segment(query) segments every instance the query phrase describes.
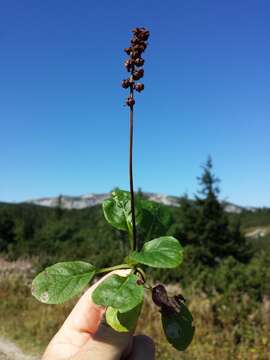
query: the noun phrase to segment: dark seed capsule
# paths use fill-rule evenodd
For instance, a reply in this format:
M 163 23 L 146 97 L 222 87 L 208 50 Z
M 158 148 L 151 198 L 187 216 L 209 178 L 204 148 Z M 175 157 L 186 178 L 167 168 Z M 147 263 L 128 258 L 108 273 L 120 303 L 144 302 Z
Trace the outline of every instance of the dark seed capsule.
M 142 52 L 146 49 L 147 45 L 143 42 L 141 42 L 133 46 L 133 50 L 137 51 L 141 53 Z
M 130 54 L 131 58 L 135 60 L 136 59 L 140 57 L 140 53 L 137 51 L 132 51 Z
M 135 86 L 135 90 L 139 92 L 143 91 L 144 89 L 144 84 L 140 83 L 137 83 Z
M 134 47 L 134 45 L 140 44 L 141 40 L 139 39 L 135 36 L 131 39 L 131 43 Z
M 128 79 L 126 79 L 122 81 L 122 87 L 126 89 L 129 88 L 130 84 L 130 80 Z
M 126 67 L 127 71 L 131 72 L 130 71 L 132 70 L 133 62 L 133 61 L 129 59 L 124 62 L 124 66 Z
M 138 39 L 146 41 L 147 40 L 148 40 L 150 33 L 146 28 L 142 27 L 140 28 L 136 28 L 132 30 L 133 33 Z
M 126 105 L 130 107 L 133 107 L 135 105 L 135 101 L 133 97 L 129 97 L 126 101 Z
M 137 285 L 143 285 L 144 283 L 145 282 L 141 279 L 139 279 L 136 281 Z
M 136 37 L 133 37 L 131 41 L 132 47 L 140 45 L 146 47 L 147 47 L 147 43 L 144 41 Z
M 141 31 L 137 36 L 140 40 L 147 41 L 149 37 L 150 33 L 148 30 L 144 30 L 146 31 Z
M 145 29 L 143 28 L 139 28 L 137 27 L 131 30 L 132 31 L 134 35 L 136 35 L 142 31 L 142 29 Z
M 144 52 L 147 46 L 145 43 L 144 45 L 140 45 L 137 51 L 141 52 L 140 53 Z
M 126 48 L 124 50 L 129 56 L 132 51 L 132 48 L 130 47 Z
M 142 69 L 138 69 L 140 70 L 134 71 L 133 75 L 133 79 L 136 80 L 138 80 L 144 76 L 144 70 Z
M 139 66 L 137 67 L 142 66 L 144 65 L 144 59 L 140 58 L 137 58 L 134 62 L 136 66 Z

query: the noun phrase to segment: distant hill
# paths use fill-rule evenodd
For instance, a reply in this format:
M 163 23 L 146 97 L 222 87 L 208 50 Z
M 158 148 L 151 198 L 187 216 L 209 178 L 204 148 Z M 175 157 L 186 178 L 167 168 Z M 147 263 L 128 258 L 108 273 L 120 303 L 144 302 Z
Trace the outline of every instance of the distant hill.
M 61 195 L 57 197 L 47 197 L 36 199 L 28 200 L 24 203 L 29 203 L 41 206 L 51 207 L 55 207 L 59 206 L 64 209 L 82 209 L 100 204 L 106 199 L 110 197 L 111 193 L 103 193 L 99 194 L 92 193 L 79 196 L 75 196 Z M 179 206 L 180 197 L 162 194 L 156 193 L 146 192 L 142 194 L 150 200 L 166 205 L 175 207 Z M 225 210 L 226 212 L 239 214 L 245 211 L 255 211 L 258 210 L 254 207 L 242 207 L 229 202 L 224 202 Z
M 8 253 L 12 258 L 32 256 L 43 256 L 44 262 L 48 263 L 55 257 L 54 261 L 72 260 L 78 258 L 87 260 L 87 254 L 91 253 L 97 264 L 109 266 L 112 258 L 114 262 L 121 261 L 120 256 L 128 243 L 125 233 L 112 228 L 106 221 L 103 215 L 101 204 L 103 200 L 110 196 L 110 192 L 102 194 L 90 194 L 76 197 L 68 196 L 63 196 L 51 198 L 43 198 L 21 203 L 0 203 L 0 251 Z M 228 213 L 229 224 L 240 224 L 242 232 L 251 240 L 255 239 L 258 248 L 270 246 L 270 209 L 255 209 L 246 208 L 230 203 L 223 203 Z M 143 193 L 142 195 L 165 205 L 171 214 L 170 235 L 179 228 L 179 197 L 169 196 L 152 193 Z M 154 234 L 157 238 L 160 234 Z

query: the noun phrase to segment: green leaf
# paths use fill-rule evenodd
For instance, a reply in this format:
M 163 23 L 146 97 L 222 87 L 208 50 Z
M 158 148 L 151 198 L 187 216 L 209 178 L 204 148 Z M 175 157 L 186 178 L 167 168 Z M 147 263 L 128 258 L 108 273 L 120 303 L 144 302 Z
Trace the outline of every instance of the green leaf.
M 131 206 L 130 193 L 126 191 L 118 190 L 112 192 L 112 198 L 108 199 L 103 202 L 103 210 L 105 218 L 111 225 L 120 230 L 125 230 L 131 233 L 133 228 L 132 221 L 132 215 Z M 135 216 L 136 224 L 140 223 L 142 216 L 140 205 L 138 201 L 136 201 L 135 206 Z
M 146 242 L 140 252 L 136 251 L 132 252 L 129 258 L 132 261 L 138 262 L 152 267 L 161 268 L 173 268 L 178 266 L 181 264 L 183 257 L 183 250 L 178 240 L 172 237 L 168 236 L 169 237 L 162 237 Z
M 173 345 L 177 350 L 184 351 L 188 347 L 192 340 L 194 335 L 195 329 L 193 325 L 193 319 L 191 314 L 186 306 L 182 303 L 181 308 L 179 313 L 167 314 L 162 310 L 162 321 L 164 332 L 169 343 Z
M 105 306 L 105 307 L 109 306 L 115 309 L 119 310 L 119 312 L 124 313 L 132 309 L 136 306 L 143 301 L 144 293 L 144 285 L 138 285 L 137 282 L 138 278 L 133 273 L 130 276 L 124 277 L 117 275 L 113 275 L 104 280 L 94 291 L 92 295 L 92 299 L 96 304 Z
M 142 306 L 142 302 L 135 307 L 127 312 L 121 314 L 118 310 L 111 307 L 108 307 L 106 311 L 106 320 L 109 325 L 115 330 L 119 332 L 128 332 L 136 327 L 137 322 L 140 315 L 141 310 Z
M 158 237 L 166 234 L 172 222 L 172 217 L 170 209 L 166 206 L 153 201 L 147 200 L 141 200 L 142 214 L 142 220 L 139 226 L 145 241 L 147 241 L 154 237 Z
M 96 270 L 94 266 L 88 263 L 80 261 L 75 261 L 73 262 L 61 262 L 47 268 L 42 272 L 36 276 L 32 283 L 32 295 L 42 302 L 49 304 L 60 304 L 73 297 L 82 291 L 93 278 Z

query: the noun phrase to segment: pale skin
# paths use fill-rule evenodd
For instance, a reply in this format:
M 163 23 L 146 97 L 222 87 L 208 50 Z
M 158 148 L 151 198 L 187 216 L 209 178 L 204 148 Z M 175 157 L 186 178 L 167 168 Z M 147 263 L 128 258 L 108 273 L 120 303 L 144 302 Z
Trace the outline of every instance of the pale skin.
M 87 290 L 79 300 L 62 326 L 50 342 L 41 360 L 137 360 L 155 360 L 155 351 L 153 341 L 149 338 L 145 336 L 133 336 L 132 332 L 128 333 L 118 333 L 111 328 L 104 322 L 103 317 L 105 309 L 94 304 L 91 299 L 91 295 L 94 290 L 109 274 Z M 129 270 L 119 270 L 112 273 L 124 276 L 128 274 Z

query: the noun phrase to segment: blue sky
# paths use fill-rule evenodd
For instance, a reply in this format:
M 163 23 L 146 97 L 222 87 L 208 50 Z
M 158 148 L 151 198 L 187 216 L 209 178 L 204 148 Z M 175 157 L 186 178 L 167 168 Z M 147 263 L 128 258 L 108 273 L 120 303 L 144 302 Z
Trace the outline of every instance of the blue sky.
M 216 175 L 221 179 L 222 197 L 241 205 L 270 206 L 270 120 L 270 2 L 261 0 L 214 1 L 206 0 L 129 1 L 41 0 L 1 0 L 0 22 L 0 201 L 20 201 L 30 198 L 63 194 L 75 195 L 93 192 L 106 192 L 117 186 L 128 189 L 128 108 L 123 106 L 127 92 L 120 87 L 120 81 L 127 76 L 123 64 L 126 57 L 122 50 L 129 44 L 132 27 L 147 26 L 151 33 L 148 49 L 145 54 L 145 91 L 137 96 L 135 112 L 135 137 L 134 162 L 135 188 L 169 194 L 180 195 L 186 192 L 192 197 L 198 187 L 196 178 L 201 172 L 200 166 L 206 160 L 208 153 L 212 155 Z

